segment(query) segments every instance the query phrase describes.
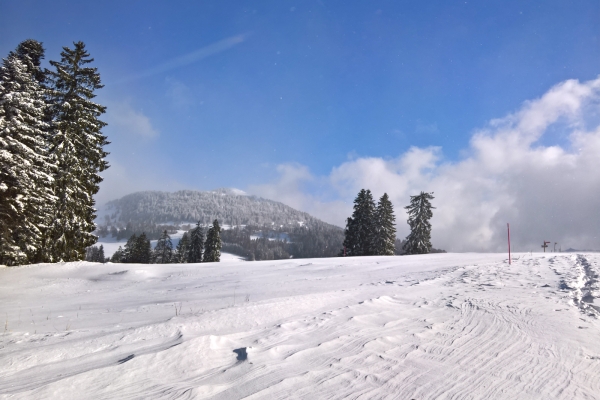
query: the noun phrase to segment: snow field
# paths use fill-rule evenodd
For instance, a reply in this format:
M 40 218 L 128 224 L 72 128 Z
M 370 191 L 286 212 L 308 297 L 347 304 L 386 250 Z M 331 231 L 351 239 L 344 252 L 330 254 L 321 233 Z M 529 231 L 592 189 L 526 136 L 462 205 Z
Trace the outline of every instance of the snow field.
M 537 399 L 541 398 L 600 399 L 600 306 L 598 281 L 600 254 L 516 254 L 510 267 L 502 254 L 438 254 L 398 257 L 369 257 L 161 265 L 70 263 L 63 265 L 39 265 L 0 269 L 0 316 L 6 317 L 6 329 L 0 337 L 0 398 L 10 398 L 294 398 Z

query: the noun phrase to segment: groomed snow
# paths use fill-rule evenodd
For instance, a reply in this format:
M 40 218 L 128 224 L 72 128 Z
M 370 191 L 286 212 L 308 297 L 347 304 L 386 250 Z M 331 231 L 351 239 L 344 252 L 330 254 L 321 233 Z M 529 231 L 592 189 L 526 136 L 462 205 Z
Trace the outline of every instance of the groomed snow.
M 512 266 L 502 254 L 436 254 L 420 256 L 342 258 L 171 265 L 157 265 L 76 263 L 0 268 L 0 314 L 6 322 L 0 342 L 0 398 L 116 398 L 123 399 L 146 398 L 282 399 L 297 398 L 501 399 L 600 399 L 600 292 L 598 284 L 600 254 L 515 254 Z

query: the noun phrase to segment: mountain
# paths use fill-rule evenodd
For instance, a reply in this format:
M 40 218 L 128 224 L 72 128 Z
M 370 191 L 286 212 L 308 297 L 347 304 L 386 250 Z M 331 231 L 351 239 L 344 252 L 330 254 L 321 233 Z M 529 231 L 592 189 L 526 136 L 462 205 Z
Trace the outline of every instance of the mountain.
M 101 237 L 112 236 L 118 239 L 127 239 L 133 234 L 145 233 L 151 239 L 157 239 L 164 229 L 174 232 L 180 229 L 191 229 L 198 221 L 205 226 L 209 226 L 215 218 L 225 229 L 221 234 L 224 244 L 223 250 L 254 260 L 336 256 L 342 247 L 344 233 L 341 228 L 324 222 L 306 213 L 294 209 L 282 203 L 250 195 L 238 189 L 218 189 L 213 191 L 193 191 L 189 190 L 173 192 L 149 191 L 137 192 L 109 202 L 103 207 L 99 209 L 97 221 L 98 228 L 96 233 Z
M 300 225 L 319 226 L 333 226 L 317 219 L 304 212 L 296 210 L 279 202 L 248 195 L 237 189 L 219 189 L 212 191 L 194 191 L 188 190 L 173 192 L 149 191 L 137 192 L 107 203 L 104 209 L 100 210 L 99 224 L 125 228 L 128 223 L 148 223 L 174 225 L 179 225 L 187 223 L 194 224 L 199 221 L 203 224 L 210 224 L 214 219 L 218 219 L 222 226 L 253 225 L 296 226 Z

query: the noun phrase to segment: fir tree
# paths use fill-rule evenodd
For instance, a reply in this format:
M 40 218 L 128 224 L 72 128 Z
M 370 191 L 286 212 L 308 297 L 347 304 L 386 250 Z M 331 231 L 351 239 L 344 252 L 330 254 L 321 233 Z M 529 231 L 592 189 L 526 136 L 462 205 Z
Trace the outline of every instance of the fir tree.
M 348 256 L 362 256 L 374 254 L 373 243 L 372 245 L 375 224 L 374 223 L 375 204 L 370 190 L 361 189 L 354 201 L 354 211 L 352 217 L 348 218 L 345 233 L 344 247 L 346 251 L 345 254 Z
M 432 207 L 430 200 L 434 199 L 433 193 L 429 193 L 421 192 L 420 195 L 410 197 L 411 199 L 410 205 L 405 207 L 409 216 L 407 221 L 410 227 L 411 231 L 407 237 L 403 249 L 406 254 L 425 254 L 429 253 L 432 247 L 431 242 L 431 225 L 429 221 L 432 216 Z
M 135 245 L 134 257 L 135 263 L 150 264 L 152 256 L 152 249 L 150 241 L 147 237 L 145 233 L 142 233 L 137 239 Z
M 221 253 L 222 244 L 220 236 L 220 227 L 216 218 L 211 226 L 208 231 L 206 241 L 203 262 L 219 262 Z
M 188 259 L 189 248 L 190 244 L 190 240 L 187 232 L 185 232 L 177 245 L 175 255 L 175 259 L 177 263 L 186 263 Z
M 36 81 L 44 88 L 47 80 L 46 73 L 41 68 L 41 61 L 45 55 L 45 50 L 43 47 L 42 43 L 32 39 L 27 39 L 19 44 L 14 52 L 10 52 L 8 57 L 15 56 L 21 60 L 26 66 Z
M 157 264 L 167 264 L 172 262 L 173 254 L 173 247 L 171 239 L 166 230 L 164 230 L 162 236 L 158 240 L 155 248 L 153 254 L 153 262 Z
M 375 223 L 373 239 L 373 254 L 378 255 L 394 255 L 395 249 L 396 234 L 395 223 L 395 218 L 392 204 L 389 199 L 388 195 L 386 193 L 380 198 L 375 211 Z
M 99 249 L 98 247 L 97 262 L 105 263 L 106 261 L 103 245 L 100 245 Z
M 192 230 L 191 235 L 188 256 L 188 263 L 198 263 L 202 262 L 202 257 L 204 249 L 204 232 L 199 221 L 196 227 Z
M 25 52 L 21 54 L 12 53 L 4 60 L 0 72 L 0 264 L 15 265 L 37 261 L 44 247 L 43 232 L 50 218 L 51 210 L 55 200 L 52 192 L 53 178 L 56 168 L 48 156 L 47 130 L 49 125 L 43 121 L 46 108 L 44 91 L 35 77 L 40 70 Z
M 127 241 L 122 251 L 122 255 L 121 262 L 128 263 L 136 262 L 132 260 L 137 256 L 135 255 L 137 242 L 137 237 L 134 233 Z
M 103 245 L 98 246 L 92 246 L 87 248 L 86 251 L 86 255 L 85 260 L 91 262 L 99 262 L 104 263 L 105 261 L 104 250 Z
M 91 233 L 95 230 L 94 220 L 96 216 L 93 197 L 98 191 L 102 179 L 99 174 L 107 168 L 105 147 L 108 143 L 101 130 L 106 124 L 98 119 L 105 111 L 105 107 L 91 101 L 95 96 L 94 91 L 103 87 L 97 69 L 86 66 L 93 61 L 82 42 L 76 42 L 73 49 L 64 46 L 59 62 L 49 61 L 56 71 L 49 71 L 50 91 L 53 128 L 51 153 L 58 167 L 55 177 L 54 192 L 57 199 L 57 206 L 54 211 L 53 223 L 49 232 L 51 248 L 50 261 L 69 261 L 81 259 L 85 253 L 85 248 L 95 243 L 98 238 Z
M 112 256 L 110 260 L 110 262 L 116 263 L 120 263 L 125 262 L 124 259 L 124 251 L 120 245 L 119 247 L 115 253 Z

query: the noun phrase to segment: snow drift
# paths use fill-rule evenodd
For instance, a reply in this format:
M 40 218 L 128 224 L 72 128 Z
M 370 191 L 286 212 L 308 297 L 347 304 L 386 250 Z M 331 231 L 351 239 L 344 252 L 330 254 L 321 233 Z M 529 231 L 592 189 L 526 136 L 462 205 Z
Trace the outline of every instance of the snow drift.
M 94 264 L 85 262 L 0 269 L 0 314 L 6 322 L 0 339 L 0 398 L 275 398 L 413 398 L 417 399 L 558 398 L 600 398 L 599 284 L 600 254 L 516 254 L 511 266 L 501 254 L 435 254 L 423 256 L 342 258 L 170 265 Z

